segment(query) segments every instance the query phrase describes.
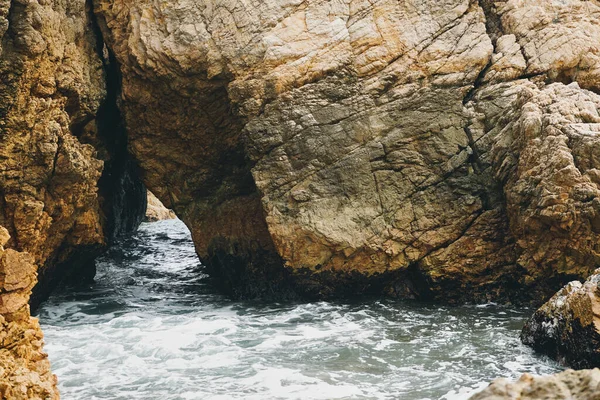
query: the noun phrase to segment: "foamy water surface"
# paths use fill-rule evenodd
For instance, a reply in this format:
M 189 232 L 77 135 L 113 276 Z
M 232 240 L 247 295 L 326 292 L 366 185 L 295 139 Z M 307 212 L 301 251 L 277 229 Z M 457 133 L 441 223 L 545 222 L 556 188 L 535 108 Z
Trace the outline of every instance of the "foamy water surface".
M 53 369 L 58 376 L 63 400 L 120 399 L 397 399 L 464 399 L 496 377 L 518 378 L 522 373 L 547 374 L 559 371 L 560 367 L 523 346 L 518 339 L 519 332 L 530 311 L 494 306 L 443 307 L 388 300 L 342 303 L 267 304 L 231 301 L 215 292 L 208 282 L 196 257 L 188 231 L 179 220 L 142 225 L 137 235 L 114 248 L 97 262 L 98 274 L 93 287 L 61 290 L 43 305 L 39 312 Z

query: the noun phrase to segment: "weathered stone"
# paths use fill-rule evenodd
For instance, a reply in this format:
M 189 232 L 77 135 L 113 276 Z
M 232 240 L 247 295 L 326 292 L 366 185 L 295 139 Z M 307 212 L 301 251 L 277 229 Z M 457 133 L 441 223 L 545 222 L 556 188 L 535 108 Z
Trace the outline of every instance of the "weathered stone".
M 42 348 L 43 340 L 43 334 L 36 318 L 31 318 L 28 303 L 31 291 L 37 280 L 35 260 L 31 255 L 10 249 L 4 250 L 0 246 L 0 398 L 7 399 L 27 399 L 52 400 L 60 398 L 56 386 L 56 377 L 51 373 L 48 359 Z M 0 225 L 0 232 L 4 229 Z
M 174 219 L 177 218 L 173 210 L 167 209 L 156 197 L 151 191 L 147 191 L 147 208 L 146 212 L 145 221 L 150 222 L 154 222 L 162 220 Z
M 538 377 L 525 374 L 516 382 L 511 382 L 505 379 L 498 379 L 491 383 L 489 387 L 482 391 L 471 397 L 470 400 L 570 400 L 574 399 L 581 400 L 594 400 L 600 398 L 600 369 L 575 371 L 569 370 L 555 375 Z
M 67 275 L 94 276 L 93 258 L 113 239 L 113 232 L 129 232 L 138 225 L 145 211 L 145 188 L 134 173 L 134 165 L 127 154 L 125 129 L 117 130 L 120 119 L 115 113 L 119 81 L 109 73 L 108 60 L 102 59 L 90 2 L 85 0 L 0 0 L 0 312 L 15 328 L 12 340 L 19 343 L 6 342 L 0 346 L 2 363 L 13 363 L 1 371 L 0 398 L 56 398 L 55 382 L 50 373 L 48 361 L 41 356 L 41 333 L 35 321 L 30 319 L 28 302 L 35 306 Z M 143 193 L 137 209 L 121 199 L 135 197 L 131 188 L 139 188 Z M 112 225 L 129 218 L 132 222 L 124 229 L 113 229 Z M 4 324 L 0 330 L 13 332 L 13 326 Z M 30 291 L 40 277 L 33 296 Z
M 95 9 L 108 45 L 119 62 L 123 79 L 122 108 L 130 135 L 130 147 L 143 169 L 146 185 L 190 226 L 198 254 L 214 275 L 234 286 L 239 296 L 274 292 L 287 285 L 299 293 L 323 297 L 348 292 L 384 292 L 404 297 L 434 298 L 446 301 L 542 301 L 574 276 L 583 277 L 598 266 L 596 223 L 597 184 L 590 180 L 597 163 L 592 151 L 599 95 L 563 83 L 578 82 L 582 88 L 596 89 L 599 64 L 594 38 L 599 37 L 597 3 L 577 0 L 564 1 L 424 1 L 417 4 L 393 1 L 272 1 L 228 0 L 156 2 L 148 0 L 96 0 Z M 532 111 L 536 106 L 544 126 L 535 131 Z

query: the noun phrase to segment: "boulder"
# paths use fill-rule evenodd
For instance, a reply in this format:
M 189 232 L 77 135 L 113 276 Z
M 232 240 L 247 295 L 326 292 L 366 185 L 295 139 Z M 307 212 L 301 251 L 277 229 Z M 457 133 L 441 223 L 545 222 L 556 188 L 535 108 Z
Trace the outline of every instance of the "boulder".
M 540 308 L 534 314 L 526 323 L 521 334 L 521 339 L 523 343 L 565 364 L 575 368 L 589 368 L 600 367 L 600 269 L 583 284 L 578 281 L 569 283 Z
M 147 194 L 147 206 L 145 218 L 145 222 L 155 222 L 163 220 L 173 219 L 177 218 L 175 214 L 172 210 L 166 208 L 156 197 L 152 192 L 148 191 Z

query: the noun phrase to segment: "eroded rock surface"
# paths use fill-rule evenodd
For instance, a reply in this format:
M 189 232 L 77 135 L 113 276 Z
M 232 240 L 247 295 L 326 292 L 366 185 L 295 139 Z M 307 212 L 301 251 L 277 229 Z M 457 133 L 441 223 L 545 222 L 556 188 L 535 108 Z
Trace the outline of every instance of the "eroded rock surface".
M 571 282 L 558 292 L 534 314 L 524 327 L 521 336 L 522 341 L 536 350 L 575 368 L 600 367 L 600 269 L 583 284 L 578 281 Z
M 0 381 L 0 397 L 4 399 L 27 400 L 58 400 L 59 396 L 56 386 L 57 380 L 50 370 L 50 365 L 47 355 L 42 351 L 43 335 L 37 319 L 31 317 L 28 303 L 31 291 L 37 281 L 37 267 L 33 256 L 3 247 L 10 238 L 8 231 L 0 225 Z
M 523 375 L 517 382 L 511 382 L 505 379 L 498 379 L 491 383 L 490 386 L 481 392 L 471 397 L 470 400 L 567 400 L 575 399 L 580 400 L 594 400 L 600 397 L 600 369 L 575 371 L 569 370 L 555 375 L 538 377 L 527 374 Z
M 0 231 L 0 279 L 0 397 L 14 399 L 56 399 L 55 378 L 50 374 L 48 361 L 42 351 L 42 335 L 36 320 L 30 318 L 28 302 L 34 284 L 39 280 L 30 303 L 37 305 L 61 279 L 71 275 L 78 279 L 94 277 L 93 258 L 114 238 L 137 227 L 143 216 L 145 202 L 136 200 L 136 190 L 145 196 L 145 189 L 128 164 L 134 165 L 127 154 L 124 128 L 119 130 L 116 102 L 119 84 L 109 72 L 110 60 L 102 58 L 102 44 L 98 39 L 90 3 L 82 0 L 0 0 Z
M 1 41 L 0 57 L 0 224 L 9 230 L 11 237 L 8 247 L 31 254 L 40 269 L 40 284 L 36 289 L 36 303 L 47 294 L 60 278 L 71 273 L 93 275 L 93 258 L 106 243 L 121 232 L 133 230 L 141 220 L 144 212 L 131 206 L 127 212 L 133 220 L 126 229 L 111 226 L 115 220 L 126 220 L 125 216 L 114 212 L 115 204 L 121 211 L 125 206 L 121 198 L 134 197 L 130 188 L 125 196 L 119 192 L 125 186 L 122 182 L 129 171 L 123 165 L 128 157 L 125 143 L 114 143 L 119 135 L 108 111 L 105 63 L 100 56 L 102 44 L 97 41 L 90 6 L 85 0 L 21 1 L 3 1 L 0 10 Z M 130 187 L 139 187 L 145 200 L 143 186 L 135 176 Z M 99 112 L 103 121 L 97 123 L 96 116 Z
M 130 146 L 144 172 L 146 185 L 190 226 L 199 256 L 236 295 L 263 295 L 291 287 L 294 291 L 315 296 L 380 292 L 406 297 L 485 301 L 493 299 L 540 302 L 573 277 L 584 277 L 598 266 L 598 183 L 596 179 L 599 96 L 591 91 L 598 90 L 600 6 L 596 1 L 479 1 L 460 0 L 411 2 L 351 0 L 277 1 L 224 0 L 155 2 L 150 0 L 95 0 L 95 9 L 106 39 L 120 65 L 123 78 L 122 108 L 131 139 Z

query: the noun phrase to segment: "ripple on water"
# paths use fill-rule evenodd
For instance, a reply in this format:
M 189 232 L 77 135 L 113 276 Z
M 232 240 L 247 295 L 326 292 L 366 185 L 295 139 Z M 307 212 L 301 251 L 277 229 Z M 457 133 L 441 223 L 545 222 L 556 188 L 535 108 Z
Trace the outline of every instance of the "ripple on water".
M 187 230 L 179 220 L 142 225 L 138 234 L 112 249 L 98 261 L 96 283 L 90 287 L 64 290 L 56 294 L 40 308 L 39 316 L 45 332 L 48 352 L 64 399 L 353 399 L 464 399 L 499 375 L 516 379 L 521 373 L 546 374 L 558 371 L 559 365 L 534 354 L 518 340 L 519 331 L 527 315 L 526 311 L 491 305 L 450 308 L 387 300 L 350 304 L 323 302 L 300 304 L 262 304 L 254 302 L 232 302 L 217 293 L 207 284 Z

